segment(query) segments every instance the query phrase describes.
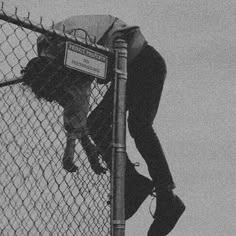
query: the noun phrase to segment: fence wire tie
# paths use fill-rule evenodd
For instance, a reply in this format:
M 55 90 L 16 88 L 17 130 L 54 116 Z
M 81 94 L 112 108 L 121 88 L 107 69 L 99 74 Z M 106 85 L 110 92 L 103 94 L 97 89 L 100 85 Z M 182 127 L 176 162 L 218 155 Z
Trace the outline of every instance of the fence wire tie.
M 51 23 L 51 27 L 54 32 L 55 23 L 53 20 Z
M 43 17 L 41 15 L 40 17 L 40 25 L 43 26 L 42 20 L 43 22 Z
M 17 13 L 18 9 L 19 8 L 15 7 L 15 15 L 17 18 Z

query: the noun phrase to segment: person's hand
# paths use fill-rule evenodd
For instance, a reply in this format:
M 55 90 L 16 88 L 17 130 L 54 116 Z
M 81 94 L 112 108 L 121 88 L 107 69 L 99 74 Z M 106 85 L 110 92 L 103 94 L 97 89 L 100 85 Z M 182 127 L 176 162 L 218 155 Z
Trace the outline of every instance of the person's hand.
M 105 174 L 107 170 L 107 169 L 102 166 L 99 160 L 99 153 L 96 147 L 91 143 L 87 146 L 86 151 L 86 153 L 92 169 L 95 173 L 99 175 L 101 174 Z
M 78 168 L 74 163 L 73 158 L 74 160 L 75 144 L 75 139 L 68 139 L 67 141 L 65 150 L 62 163 L 63 164 L 63 168 L 69 172 L 75 172 L 79 169 Z
M 71 172 L 72 173 L 77 171 L 78 169 L 78 168 L 74 163 L 74 162 L 69 159 L 63 158 L 63 168 L 69 172 Z

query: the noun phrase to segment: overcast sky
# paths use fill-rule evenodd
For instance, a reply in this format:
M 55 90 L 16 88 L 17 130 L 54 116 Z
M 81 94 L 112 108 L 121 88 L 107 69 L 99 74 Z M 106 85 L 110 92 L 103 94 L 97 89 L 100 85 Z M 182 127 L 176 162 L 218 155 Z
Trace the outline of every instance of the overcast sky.
M 20 11 L 30 11 L 33 18 L 38 19 L 41 15 L 47 23 L 51 20 L 59 21 L 73 15 L 84 14 L 109 14 L 119 17 L 129 24 L 139 25 L 150 44 L 154 46 L 166 59 L 168 70 L 168 74 L 158 115 L 154 125 L 162 143 L 172 170 L 177 186 L 176 191 L 186 203 L 188 209 L 170 236 L 232 236 L 236 235 L 235 217 L 236 213 L 235 173 L 236 143 L 236 38 L 236 5 L 235 0 L 151 0 L 147 1 L 135 0 L 31 0 L 7 0 L 7 5 L 18 6 Z M 133 218 L 127 221 L 127 236 L 145 236 L 152 219 L 148 209 L 151 199 L 148 199 Z M 128 137 L 128 151 L 133 160 L 142 161 L 134 146 L 132 140 Z M 148 175 L 144 162 L 138 169 L 144 174 Z

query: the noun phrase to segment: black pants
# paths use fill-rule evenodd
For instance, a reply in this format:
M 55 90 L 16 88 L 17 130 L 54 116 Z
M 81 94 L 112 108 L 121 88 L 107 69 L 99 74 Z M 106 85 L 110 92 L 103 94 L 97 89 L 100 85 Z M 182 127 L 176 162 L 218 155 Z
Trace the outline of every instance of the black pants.
M 147 164 L 149 172 L 154 184 L 157 189 L 170 189 L 174 188 L 174 184 L 165 156 L 158 138 L 152 126 L 157 112 L 166 75 L 166 66 L 164 61 L 160 54 L 151 46 L 147 45 L 141 52 L 132 64 L 128 68 L 127 93 L 127 97 L 128 125 L 129 131 L 135 142 L 137 148 Z M 91 137 L 92 137 L 96 144 L 103 151 L 103 158 L 110 169 L 111 167 L 111 146 L 112 128 L 113 90 L 113 86 L 111 86 L 105 95 L 101 103 L 93 111 L 88 118 L 88 125 Z M 132 173 L 134 166 L 127 157 L 126 174 Z

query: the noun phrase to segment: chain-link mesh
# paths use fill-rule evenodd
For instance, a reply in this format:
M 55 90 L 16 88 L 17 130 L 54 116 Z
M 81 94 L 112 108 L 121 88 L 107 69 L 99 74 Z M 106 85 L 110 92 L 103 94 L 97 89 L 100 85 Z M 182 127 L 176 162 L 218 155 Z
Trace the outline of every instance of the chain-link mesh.
M 63 169 L 62 161 L 67 139 L 63 118 L 63 108 L 57 103 L 37 99 L 29 88 L 21 84 L 16 84 L 0 88 L 0 208 L 0 235 L 57 235 L 106 236 L 110 234 L 110 205 L 108 204 L 110 192 L 110 176 L 108 171 L 104 174 L 96 175 L 92 169 L 85 151 L 77 138 L 74 159 L 78 169 L 76 173 L 70 173 Z M 32 26 L 32 30 L 22 27 L 22 21 L 17 25 L 5 20 L 6 14 L 4 20 L 0 20 L 0 82 L 7 81 L 21 75 L 21 71 L 31 59 L 37 55 L 37 47 L 36 40 L 40 34 L 33 29 L 37 26 L 30 22 Z M 101 100 L 109 85 L 98 84 L 95 79 L 91 85 L 88 115 Z M 105 166 L 102 162 L 100 157 L 100 163 Z M 2 10 L 1 14 L 5 14 Z

